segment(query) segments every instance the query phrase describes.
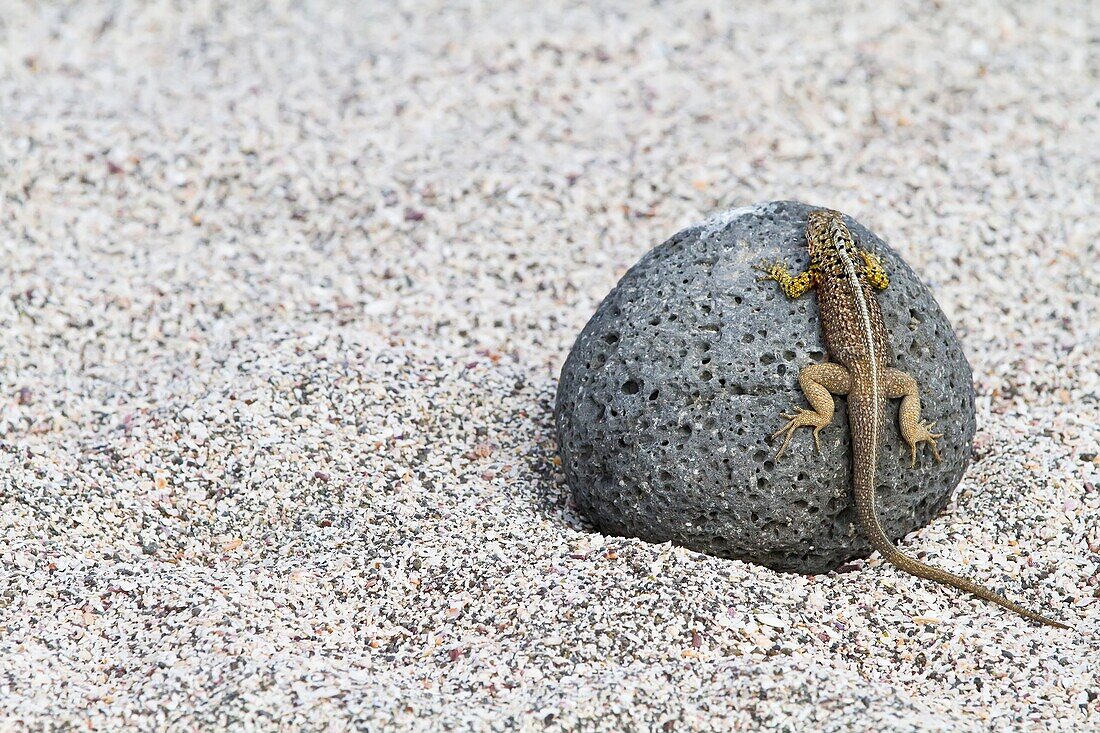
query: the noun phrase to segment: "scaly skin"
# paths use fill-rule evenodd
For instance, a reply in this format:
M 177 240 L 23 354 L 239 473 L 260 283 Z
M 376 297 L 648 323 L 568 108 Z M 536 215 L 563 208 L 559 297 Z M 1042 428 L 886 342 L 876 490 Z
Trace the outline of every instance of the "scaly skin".
M 891 399 L 903 398 L 899 412 L 900 431 L 911 450 L 911 461 L 915 463 L 918 446 L 926 442 L 937 462 L 940 458 L 931 425 L 921 422 L 919 392 L 914 378 L 891 366 L 893 358 L 875 292 L 889 286 L 888 276 L 877 256 L 861 249 L 837 212 L 819 209 L 810 213 L 806 231 L 811 263 L 807 271 L 793 277 L 781 263 L 763 267 L 763 280 L 775 280 L 789 298 L 796 298 L 816 288 L 824 337 L 832 362 L 809 366 L 801 371 L 798 381 L 813 409 L 800 408 L 793 414 L 782 414 L 789 422 L 772 437 L 785 436 L 776 458 L 783 454 L 796 428 L 811 427 L 816 445 L 819 431 L 830 423 L 834 410 L 833 394 L 848 395 L 848 414 L 853 446 L 853 485 L 860 529 L 882 557 L 908 573 L 963 590 L 1011 610 L 1031 620 L 1061 628 L 1070 627 L 1032 611 L 968 579 L 926 565 L 902 553 L 884 532 L 876 514 L 875 477 L 886 404 Z

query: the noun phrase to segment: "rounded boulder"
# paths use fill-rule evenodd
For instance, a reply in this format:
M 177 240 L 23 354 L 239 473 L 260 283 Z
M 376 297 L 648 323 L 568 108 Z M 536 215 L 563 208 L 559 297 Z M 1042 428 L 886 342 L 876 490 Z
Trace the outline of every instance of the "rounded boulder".
M 820 574 L 872 551 L 858 531 L 851 488 L 851 451 L 844 397 L 837 397 L 834 421 L 820 433 L 821 451 L 815 451 L 810 429 L 798 430 L 781 460 L 774 459 L 777 446 L 769 437 L 785 423 L 779 414 L 808 404 L 797 384 L 802 367 L 827 360 L 814 293 L 789 301 L 773 282 L 758 281 L 754 264 L 781 260 L 799 272 L 809 264 L 803 229 L 811 206 L 796 202 L 773 202 L 726 212 L 680 232 L 645 255 L 605 298 L 577 339 L 562 370 L 554 416 L 565 475 L 579 509 L 604 533 L 678 544 L 704 553 L 752 562 L 781 571 Z M 942 462 L 937 464 L 924 447 L 914 467 L 896 426 L 897 401 L 889 405 L 877 472 L 879 519 L 894 541 L 925 524 L 944 506 L 968 465 L 975 426 L 972 374 L 959 342 L 927 287 L 886 243 L 857 222 L 844 218 L 861 245 L 881 256 L 892 283 L 878 295 L 897 367 L 915 376 L 921 392 L 924 418 L 935 422 Z

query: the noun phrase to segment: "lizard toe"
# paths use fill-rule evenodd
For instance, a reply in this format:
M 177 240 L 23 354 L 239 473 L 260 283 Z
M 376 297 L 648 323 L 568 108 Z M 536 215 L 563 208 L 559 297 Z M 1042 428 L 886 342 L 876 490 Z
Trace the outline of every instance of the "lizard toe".
M 816 449 L 819 453 L 821 451 L 821 447 L 819 437 L 820 432 L 824 426 L 819 426 L 814 428 L 813 433 L 813 437 Z

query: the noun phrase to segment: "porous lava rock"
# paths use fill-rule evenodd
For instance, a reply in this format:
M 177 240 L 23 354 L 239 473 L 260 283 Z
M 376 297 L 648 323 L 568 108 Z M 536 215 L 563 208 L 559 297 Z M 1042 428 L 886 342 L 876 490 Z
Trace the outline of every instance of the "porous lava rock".
M 811 205 L 784 201 L 731 210 L 684 230 L 645 255 L 618 283 L 583 329 L 565 363 L 558 388 L 555 419 L 565 475 L 580 510 L 604 533 L 678 544 L 708 554 L 761 564 L 780 571 L 820 574 L 872 551 L 855 526 L 850 442 L 844 397 L 838 397 L 833 423 L 821 432 L 821 453 L 814 451 L 810 429 L 799 430 L 779 462 L 769 436 L 784 424 L 779 413 L 807 404 L 796 382 L 801 367 L 826 360 L 814 293 L 790 302 L 773 282 L 758 282 L 754 264 L 780 259 L 799 271 L 809 264 L 803 230 Z M 856 221 L 845 220 L 862 245 L 882 257 L 892 284 L 878 295 L 897 365 L 915 377 L 921 390 L 925 418 L 935 422 L 943 461 L 937 465 L 926 448 L 912 469 L 908 450 L 896 428 L 897 401 L 891 403 L 877 472 L 880 521 L 894 540 L 925 524 L 943 507 L 967 467 L 976 423 L 971 371 L 958 340 L 928 289 L 889 246 Z

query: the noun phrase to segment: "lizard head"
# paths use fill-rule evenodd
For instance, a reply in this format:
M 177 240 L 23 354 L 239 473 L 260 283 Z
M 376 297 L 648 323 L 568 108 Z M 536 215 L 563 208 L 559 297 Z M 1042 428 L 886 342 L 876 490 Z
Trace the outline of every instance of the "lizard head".
M 838 212 L 825 209 L 818 209 L 809 213 L 806 234 L 810 257 L 811 265 L 832 275 L 840 276 L 845 259 L 861 262 L 858 244 Z

